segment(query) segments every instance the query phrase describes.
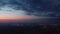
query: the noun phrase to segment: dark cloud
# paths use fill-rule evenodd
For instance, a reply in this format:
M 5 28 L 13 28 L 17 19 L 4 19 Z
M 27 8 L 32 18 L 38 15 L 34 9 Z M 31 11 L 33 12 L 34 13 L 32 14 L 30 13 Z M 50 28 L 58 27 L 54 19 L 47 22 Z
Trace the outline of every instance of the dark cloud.
M 27 11 L 27 15 L 32 15 L 39 16 L 43 16 L 56 17 L 60 17 L 60 0 L 0 0 L 0 6 L 9 5 L 7 4 L 13 5 L 10 7 L 14 7 L 14 9 L 18 10 L 22 9 Z M 17 5 L 17 6 L 16 7 L 16 5 Z
M 47 16 L 51 16 L 55 17 L 60 16 L 60 15 L 56 15 L 60 13 L 60 1 L 58 0 L 33 0 L 31 1 L 32 3 L 31 2 L 32 9 L 34 12 L 36 12 L 34 11 L 38 12 L 38 14 L 42 13 L 43 17 L 44 15 Z

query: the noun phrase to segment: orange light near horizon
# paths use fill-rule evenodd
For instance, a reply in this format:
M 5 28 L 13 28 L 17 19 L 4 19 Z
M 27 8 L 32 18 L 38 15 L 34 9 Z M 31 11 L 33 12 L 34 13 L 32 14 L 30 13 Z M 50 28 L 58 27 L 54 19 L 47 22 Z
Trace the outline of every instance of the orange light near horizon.
M 35 17 L 29 16 L 0 16 L 0 22 L 5 22 L 16 21 L 21 21 L 30 20 L 35 19 Z

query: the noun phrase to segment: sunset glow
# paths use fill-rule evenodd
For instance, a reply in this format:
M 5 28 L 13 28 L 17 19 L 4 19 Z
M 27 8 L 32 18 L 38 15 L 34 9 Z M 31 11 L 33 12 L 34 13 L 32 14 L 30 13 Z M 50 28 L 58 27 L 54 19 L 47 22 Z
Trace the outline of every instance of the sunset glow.
M 38 17 L 30 16 L 0 16 L 0 22 L 5 22 L 16 21 L 20 21 L 29 20 L 36 19 Z
M 7 5 L 0 8 L 0 22 L 8 22 L 15 21 L 19 21 L 30 20 L 38 18 L 35 16 L 33 16 L 27 15 L 26 11 L 22 10 L 16 10 L 11 7 L 8 6 L 10 5 Z

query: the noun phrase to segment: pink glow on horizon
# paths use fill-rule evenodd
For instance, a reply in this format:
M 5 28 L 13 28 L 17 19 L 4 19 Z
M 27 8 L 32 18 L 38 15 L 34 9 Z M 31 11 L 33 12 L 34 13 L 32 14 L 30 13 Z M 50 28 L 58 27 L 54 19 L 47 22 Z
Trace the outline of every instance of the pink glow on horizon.
M 20 18 L 16 17 L 18 18 L 14 17 L 16 18 L 0 18 L 0 22 L 9 22 L 20 21 L 24 21 L 29 20 L 36 19 L 36 17 L 18 17 Z

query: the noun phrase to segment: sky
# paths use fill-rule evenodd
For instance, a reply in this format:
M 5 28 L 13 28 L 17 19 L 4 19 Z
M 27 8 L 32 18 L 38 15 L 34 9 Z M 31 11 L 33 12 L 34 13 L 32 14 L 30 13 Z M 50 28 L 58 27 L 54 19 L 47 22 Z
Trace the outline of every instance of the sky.
M 13 9 L 16 8 L 11 6 L 13 5 L 8 4 L 7 5 L 1 6 L 0 7 L 0 22 L 8 22 L 9 20 L 9 23 L 12 19 L 13 22 L 13 20 L 17 21 L 16 20 L 18 21 L 21 20 L 19 21 L 24 20 L 30 20 L 38 18 L 37 16 L 29 15 L 28 16 L 26 11 L 21 9 L 19 10 Z
M 59 0 L 0 0 L 0 22 L 1 20 L 4 21 L 4 19 L 10 19 L 10 20 L 13 20 L 14 19 L 14 20 L 27 20 L 27 19 L 30 20 L 30 19 L 40 19 L 42 17 L 42 18 L 47 18 L 48 16 L 50 18 L 49 21 L 51 21 L 50 19 L 51 19 L 52 17 L 55 18 L 57 22 L 60 21 L 60 1 Z M 3 20 L 2 19 L 3 19 Z M 39 20 L 38 20 L 39 21 Z M 58 20 L 58 21 L 57 20 Z
M 6 19 L 15 20 L 13 19 L 17 20 L 22 19 L 20 20 L 24 19 L 22 20 L 27 19 L 34 19 L 38 18 L 38 17 L 31 15 L 27 15 L 27 12 L 23 10 L 16 10 L 11 7 L 8 7 L 11 5 L 6 5 L 0 8 L 0 21 L 2 19 Z
M 25 14 L 27 13 L 23 10 L 14 10 L 14 9 L 7 6 L 4 6 L 0 8 L 0 19 L 4 19 L 8 18 L 9 19 L 22 17 L 27 16 L 29 16 Z

